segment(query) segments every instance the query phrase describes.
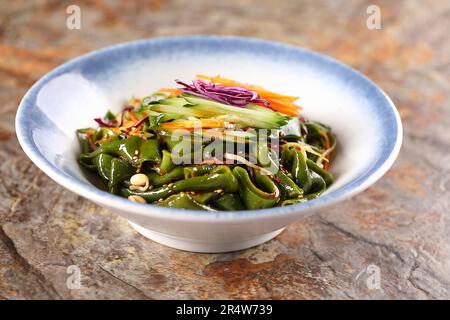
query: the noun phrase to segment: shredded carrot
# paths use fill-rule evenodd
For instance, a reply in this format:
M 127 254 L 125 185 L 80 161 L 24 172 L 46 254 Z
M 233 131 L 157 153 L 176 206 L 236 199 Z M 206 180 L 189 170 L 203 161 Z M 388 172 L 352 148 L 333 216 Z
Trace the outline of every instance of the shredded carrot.
M 170 122 L 166 122 L 162 124 L 162 127 L 167 130 L 184 129 L 194 129 L 198 127 L 199 128 L 221 128 L 225 127 L 225 123 L 223 120 L 215 119 L 203 119 L 199 120 L 177 120 Z
M 179 96 L 182 92 L 182 90 L 174 88 L 162 88 L 158 90 L 162 92 L 167 92 L 171 94 L 171 96 Z
M 283 99 L 291 101 L 296 101 L 299 97 L 293 96 L 283 95 L 273 92 L 266 90 L 259 86 L 241 83 L 230 79 L 224 78 L 220 76 L 212 77 L 200 74 L 196 74 L 197 78 L 205 79 L 210 81 L 214 83 L 219 83 L 224 85 L 233 86 L 238 86 L 243 87 L 256 92 L 262 96 L 269 98 L 274 98 Z
M 224 78 L 220 76 L 212 77 L 200 74 L 196 74 L 198 78 L 209 80 L 210 82 L 217 83 L 228 86 L 238 86 L 254 91 L 263 99 L 269 102 L 270 108 L 281 113 L 293 116 L 298 116 L 298 111 L 302 108 L 294 103 L 299 97 L 293 96 L 283 95 L 266 90 L 259 86 L 244 84 L 230 79 Z
M 139 121 L 139 120 L 135 113 L 133 109 L 131 109 L 130 111 L 129 109 L 129 114 L 131 119 L 135 122 Z
M 331 147 L 331 145 L 328 136 L 325 131 L 322 130 L 321 133 L 325 141 L 326 150 L 330 149 Z M 330 156 L 328 153 L 326 156 L 327 161 L 324 164 L 324 169 L 328 171 L 329 163 L 329 161 Z
M 277 100 L 273 99 L 275 100 L 269 100 L 270 106 L 270 108 L 276 111 L 289 115 L 294 116 L 298 116 L 299 111 L 299 107 L 294 104 L 291 102 L 285 102 Z

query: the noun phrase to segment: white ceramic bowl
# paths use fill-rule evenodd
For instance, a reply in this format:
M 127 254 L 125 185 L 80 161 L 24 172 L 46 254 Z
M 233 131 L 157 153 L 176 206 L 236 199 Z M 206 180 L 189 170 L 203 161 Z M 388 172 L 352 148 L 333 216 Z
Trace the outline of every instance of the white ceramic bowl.
M 244 249 L 264 242 L 278 235 L 288 224 L 322 210 L 362 191 L 380 178 L 391 166 L 399 151 L 402 138 L 402 125 L 394 105 L 382 90 L 360 73 L 324 55 L 286 45 L 250 38 L 207 36 L 189 36 L 144 40 L 117 45 L 81 56 L 57 68 L 38 81 L 27 93 L 20 104 L 16 118 L 17 135 L 24 151 L 37 166 L 58 183 L 70 190 L 125 217 L 139 233 L 162 244 L 185 250 L 201 252 L 220 252 Z M 83 175 L 77 162 L 78 146 L 75 135 L 76 128 L 96 126 L 92 119 L 105 113 L 107 109 L 118 111 L 131 96 L 144 96 L 161 87 L 174 86 L 174 79 L 190 80 L 198 73 L 220 75 L 244 82 L 258 84 L 270 90 L 300 97 L 303 116 L 329 124 L 337 135 L 339 151 L 331 170 L 337 179 L 326 193 L 317 199 L 296 205 L 251 211 L 221 212 L 215 213 L 166 208 L 145 204 L 135 203 L 100 190 L 89 183 Z

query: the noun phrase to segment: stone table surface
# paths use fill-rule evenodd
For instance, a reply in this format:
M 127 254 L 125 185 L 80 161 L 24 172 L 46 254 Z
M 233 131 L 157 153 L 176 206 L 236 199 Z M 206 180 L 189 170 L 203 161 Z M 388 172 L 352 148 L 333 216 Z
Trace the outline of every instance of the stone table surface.
M 255 0 L 233 1 L 76 1 L 81 9 L 81 30 L 69 30 L 66 26 L 66 8 L 72 1 L 12 1 L 0 0 L 0 235 L 0 299 L 203 299 L 333 299 L 450 298 L 450 40 L 450 1 L 267 1 Z M 251 36 L 280 41 L 319 51 L 332 56 L 363 72 L 385 89 L 397 106 L 404 124 L 404 143 L 398 159 L 391 170 L 378 182 L 366 191 L 328 211 L 290 225 L 281 235 L 263 245 L 239 252 L 223 254 L 198 254 L 178 251 L 148 240 L 137 234 L 125 220 L 62 188 L 40 171 L 22 152 L 14 134 L 14 118 L 18 103 L 30 85 L 49 70 L 75 56 L 103 46 L 134 39 L 181 34 L 218 34 Z M 381 30 L 369 30 L 366 26 L 367 6 L 377 4 L 381 10 Z M 67 288 L 67 268 L 70 264 L 78 266 L 81 272 L 81 288 Z

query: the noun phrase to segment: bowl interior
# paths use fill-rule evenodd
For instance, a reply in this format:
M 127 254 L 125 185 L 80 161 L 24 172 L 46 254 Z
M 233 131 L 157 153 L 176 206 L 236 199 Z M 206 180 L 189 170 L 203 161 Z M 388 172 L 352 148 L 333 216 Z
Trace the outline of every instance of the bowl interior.
M 187 37 L 134 42 L 98 51 L 74 60 L 53 71 L 38 82 L 23 100 L 18 116 L 21 133 L 29 143 L 24 148 L 31 148 L 63 173 L 90 185 L 77 164 L 78 146 L 75 135 L 76 128 L 95 126 L 94 118 L 102 115 L 109 109 L 118 112 L 132 95 L 142 97 L 162 87 L 174 86 L 174 79 L 189 81 L 198 73 L 222 76 L 262 86 L 273 91 L 301 97 L 298 102 L 303 108 L 302 115 L 313 120 L 317 120 L 331 126 L 337 137 L 338 153 L 331 168 L 336 180 L 323 197 L 345 191 L 349 192 L 363 183 L 391 157 L 398 147 L 401 129 L 395 109 L 389 99 L 372 83 L 358 73 L 324 56 L 311 52 L 269 42 L 239 38 L 203 37 Z

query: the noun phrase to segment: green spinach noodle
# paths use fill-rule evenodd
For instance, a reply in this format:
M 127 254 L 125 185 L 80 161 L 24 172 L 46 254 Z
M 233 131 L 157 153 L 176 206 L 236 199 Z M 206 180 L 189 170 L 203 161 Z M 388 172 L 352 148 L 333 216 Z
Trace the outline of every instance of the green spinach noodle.
M 173 208 L 214 211 L 254 210 L 300 203 L 319 197 L 335 180 L 330 172 L 330 164 L 336 144 L 336 138 L 328 126 L 299 116 L 300 107 L 296 103 L 297 97 L 275 93 L 254 85 L 246 84 L 218 76 L 212 77 L 197 75 L 190 85 L 177 80 L 178 88 L 163 88 L 142 99 L 132 98 L 122 111 L 116 114 L 108 111 L 104 117 L 94 119 L 99 127 L 78 129 L 76 133 L 80 145 L 79 164 L 99 181 L 99 187 L 132 201 Z

